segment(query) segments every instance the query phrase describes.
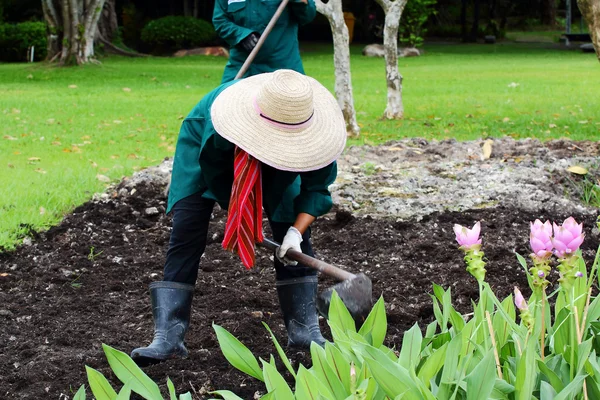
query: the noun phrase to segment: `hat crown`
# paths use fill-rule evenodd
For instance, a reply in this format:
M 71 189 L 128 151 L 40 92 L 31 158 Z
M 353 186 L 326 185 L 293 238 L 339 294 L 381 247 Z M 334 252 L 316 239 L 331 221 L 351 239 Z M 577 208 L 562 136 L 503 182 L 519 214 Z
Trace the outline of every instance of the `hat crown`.
M 278 70 L 273 73 L 270 79 L 265 82 L 257 93 L 256 99 L 256 103 L 262 116 L 272 121 L 293 126 L 305 123 L 312 117 L 314 110 L 312 85 L 307 77 L 294 71 Z

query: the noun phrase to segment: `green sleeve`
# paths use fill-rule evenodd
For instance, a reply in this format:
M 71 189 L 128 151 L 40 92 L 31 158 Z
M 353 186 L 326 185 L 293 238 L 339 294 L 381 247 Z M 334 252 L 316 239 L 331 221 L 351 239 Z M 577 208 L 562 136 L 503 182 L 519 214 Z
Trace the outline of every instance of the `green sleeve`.
M 214 8 L 212 21 L 217 34 L 231 46 L 235 46 L 242 40 L 252 33 L 253 31 L 244 27 L 234 24 L 231 18 L 227 12 L 227 0 L 216 0 Z
M 304 4 L 301 0 L 291 0 L 289 6 L 293 14 L 300 25 L 304 25 L 310 23 L 315 18 L 316 14 L 316 6 L 314 0 L 308 0 L 308 4 Z
M 332 208 L 332 199 L 328 187 L 335 181 L 337 174 L 337 164 L 334 162 L 327 166 L 318 170 L 306 172 L 300 174 L 301 182 L 300 189 L 300 193 L 296 198 L 294 202 L 294 207 L 296 214 L 302 213 L 306 213 L 316 217 L 326 214 Z

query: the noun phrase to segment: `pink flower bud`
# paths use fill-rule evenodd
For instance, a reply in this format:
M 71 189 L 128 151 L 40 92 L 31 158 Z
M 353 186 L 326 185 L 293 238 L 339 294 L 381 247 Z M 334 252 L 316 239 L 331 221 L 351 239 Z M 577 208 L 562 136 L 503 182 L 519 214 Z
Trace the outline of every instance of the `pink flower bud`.
M 579 271 L 575 273 L 575 277 L 579 278 L 583 277 L 583 273 L 580 271 Z
M 541 258 L 545 257 L 550 256 L 553 248 L 553 245 L 551 240 L 552 236 L 552 225 L 550 221 L 547 221 L 543 223 L 538 219 L 536 219 L 535 222 L 530 224 L 530 245 L 535 255 Z
M 562 258 L 577 251 L 583 242 L 585 236 L 582 232 L 583 228 L 583 224 L 578 224 L 573 217 L 570 217 L 565 220 L 561 226 L 553 224 L 554 232 L 554 236 L 552 239 L 552 243 L 555 249 L 555 253 L 557 257 Z
M 520 291 L 517 287 L 514 288 L 515 298 L 515 303 L 516 307 L 520 310 L 527 310 L 528 306 L 526 301 Z
M 539 272 L 538 270 L 538 276 L 539 278 L 543 278 L 545 277 L 545 273 L 544 272 L 540 270 Z
M 477 222 L 471 230 L 467 228 L 457 224 L 455 224 L 453 228 L 456 236 L 456 240 L 458 244 L 466 249 L 472 248 L 474 246 L 481 244 L 481 240 L 479 237 L 481 228 L 480 226 L 480 222 Z

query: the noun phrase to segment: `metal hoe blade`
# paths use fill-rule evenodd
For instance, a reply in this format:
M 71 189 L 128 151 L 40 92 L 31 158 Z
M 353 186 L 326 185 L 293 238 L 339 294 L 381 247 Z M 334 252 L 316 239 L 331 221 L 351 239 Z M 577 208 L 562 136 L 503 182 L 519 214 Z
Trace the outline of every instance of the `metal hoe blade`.
M 318 295 L 316 301 L 317 309 L 321 315 L 328 319 L 329 307 L 334 289 L 348 310 L 358 326 L 362 324 L 371 310 L 372 306 L 372 282 L 365 274 L 361 273 L 354 277 L 343 281 L 325 290 Z

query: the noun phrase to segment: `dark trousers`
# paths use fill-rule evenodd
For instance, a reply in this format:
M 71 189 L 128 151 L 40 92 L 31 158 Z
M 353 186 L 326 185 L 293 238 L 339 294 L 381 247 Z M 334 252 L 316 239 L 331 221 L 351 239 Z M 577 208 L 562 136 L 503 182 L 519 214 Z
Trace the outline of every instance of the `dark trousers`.
M 198 274 L 200 259 L 205 250 L 210 220 L 215 201 L 201 197 L 203 193 L 197 193 L 182 199 L 175 204 L 172 209 L 172 230 L 164 268 L 164 281 L 170 281 L 191 284 L 195 284 Z M 294 266 L 285 266 L 274 256 L 275 262 L 276 280 L 285 280 L 312 275 L 316 275 L 316 271 L 301 264 Z M 274 240 L 280 244 L 292 223 L 282 223 L 269 220 Z M 301 245 L 302 252 L 307 255 L 314 256 L 310 238 L 310 228 L 304 233 Z

